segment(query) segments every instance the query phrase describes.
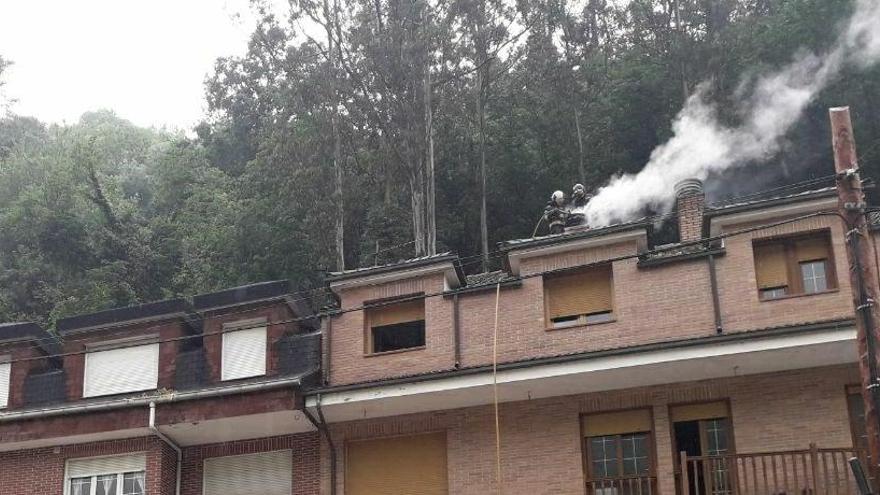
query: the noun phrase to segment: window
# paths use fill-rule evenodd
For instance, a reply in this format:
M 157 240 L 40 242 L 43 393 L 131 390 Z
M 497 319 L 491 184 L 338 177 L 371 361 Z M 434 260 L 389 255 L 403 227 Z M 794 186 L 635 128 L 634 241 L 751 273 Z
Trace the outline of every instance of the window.
M 847 386 L 847 402 L 852 439 L 854 448 L 867 453 L 868 447 L 868 439 L 866 429 L 866 425 L 864 404 L 860 386 Z
M 101 351 L 88 352 L 85 357 L 84 384 L 83 397 L 91 397 L 156 389 L 158 385 L 159 351 L 159 343 L 153 344 L 130 346 Z
M 444 431 L 435 433 L 350 441 L 345 444 L 345 495 L 404 494 L 433 495 L 445 495 L 449 494 L 446 435 Z
M 223 333 L 222 346 L 221 380 L 231 380 L 266 375 L 267 339 L 267 330 L 264 319 L 257 322 L 237 322 L 235 327 L 252 326 L 261 323 L 265 326 L 235 330 L 230 330 Z
M 555 328 L 562 328 L 570 326 L 605 322 L 613 320 L 612 305 L 612 270 L 610 264 L 603 266 L 560 275 L 551 275 L 544 278 L 545 295 L 545 310 L 547 314 L 548 326 Z
M 146 460 L 144 455 L 105 457 L 81 459 L 73 459 L 68 461 L 66 495 L 142 495 L 146 494 L 145 481 L 145 472 Z
M 10 385 L 11 363 L 7 362 L 1 362 L 4 360 L 0 358 L 0 409 L 8 407 Z
M 379 353 L 411 349 L 423 348 L 426 342 L 424 300 L 418 299 L 399 303 L 374 307 L 367 309 L 366 318 L 368 328 L 367 344 L 366 353 Z
M 758 241 L 753 244 L 757 285 L 761 300 L 771 300 L 791 295 L 819 293 L 836 288 L 836 281 L 834 276 L 829 233 L 825 233 L 767 241 Z
M 587 484 L 588 492 L 598 495 L 617 495 L 645 493 L 652 493 L 653 450 L 651 436 L 652 422 L 649 410 L 644 409 L 611 413 L 592 414 L 583 417 L 584 448 L 587 466 Z
M 203 486 L 203 495 L 291 495 L 293 483 L 292 479 L 293 465 L 292 452 L 287 450 L 262 453 L 210 458 L 204 461 Z

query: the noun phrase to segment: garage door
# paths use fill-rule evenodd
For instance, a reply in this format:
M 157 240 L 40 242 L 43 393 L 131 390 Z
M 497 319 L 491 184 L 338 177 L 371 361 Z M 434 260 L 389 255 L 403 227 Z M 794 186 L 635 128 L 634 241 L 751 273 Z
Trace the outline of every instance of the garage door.
M 396 437 L 348 442 L 346 452 L 346 468 L 345 491 L 346 495 L 444 495 L 448 493 L 447 470 L 446 435 L 442 433 Z

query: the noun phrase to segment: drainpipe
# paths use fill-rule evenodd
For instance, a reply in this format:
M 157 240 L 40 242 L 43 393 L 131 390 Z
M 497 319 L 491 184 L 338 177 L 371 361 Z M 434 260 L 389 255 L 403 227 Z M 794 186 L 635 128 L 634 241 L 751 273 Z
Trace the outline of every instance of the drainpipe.
M 176 477 L 175 494 L 180 495 L 181 489 L 182 454 L 182 449 L 168 437 L 159 430 L 155 425 L 156 407 L 156 402 L 150 402 L 149 407 L 149 429 L 161 440 L 173 449 L 176 453 L 177 460 L 176 469 Z
M 321 396 L 319 393 L 316 398 L 316 408 L 318 415 L 318 419 L 305 407 L 303 407 L 303 412 L 307 418 L 316 428 L 320 432 L 327 442 L 330 454 L 330 483 L 331 481 L 330 495 L 336 495 L 337 489 L 337 453 L 328 428 L 321 406 Z
M 722 321 L 720 303 L 717 280 L 715 256 L 711 253 L 708 257 L 709 272 L 710 278 L 710 287 L 712 298 L 714 315 L 715 329 L 717 334 L 723 333 Z
M 453 335 L 454 357 L 454 368 L 456 369 L 460 368 L 461 362 L 460 330 L 460 319 L 459 296 L 456 292 L 453 297 Z

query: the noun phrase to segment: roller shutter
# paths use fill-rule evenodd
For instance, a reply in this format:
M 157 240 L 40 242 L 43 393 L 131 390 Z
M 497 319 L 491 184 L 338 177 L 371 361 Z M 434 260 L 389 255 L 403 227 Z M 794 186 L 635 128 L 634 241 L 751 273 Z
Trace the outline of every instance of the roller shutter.
M 345 490 L 346 495 L 443 495 L 448 494 L 446 437 L 445 433 L 396 437 L 362 441 L 352 441 L 347 444 Z
M 228 331 L 223 334 L 222 367 L 222 380 L 230 380 L 265 375 L 266 369 L 267 327 L 259 327 L 251 329 Z
M 545 291 L 548 302 L 548 315 L 550 319 L 612 311 L 612 280 L 611 267 L 608 265 L 597 268 L 570 274 L 550 276 L 544 279 Z
M 638 409 L 625 411 L 606 413 L 592 414 L 583 416 L 583 434 L 587 437 L 594 437 L 632 433 L 645 432 L 653 431 L 651 414 L 648 409 Z
M 789 285 L 788 279 L 785 246 L 779 242 L 772 244 L 755 245 L 754 249 L 756 276 L 758 287 L 764 289 L 787 286 Z
M 211 458 L 204 460 L 204 481 L 203 495 L 290 495 L 292 491 L 292 452 L 288 450 L 254 454 Z
M 425 319 L 424 304 L 424 300 L 420 299 L 391 305 L 372 308 L 368 310 L 369 323 L 371 327 L 379 327 L 404 323 L 423 320 Z
M 675 406 L 670 406 L 670 417 L 673 422 L 704 420 L 725 418 L 729 416 L 727 403 L 723 401 L 717 401 L 706 403 L 694 404 Z
M 825 260 L 830 258 L 830 248 L 828 239 L 824 236 L 800 240 L 795 243 L 795 249 L 798 262 L 814 261 L 819 260 Z
M 146 456 L 142 454 L 132 455 L 75 459 L 68 460 L 67 465 L 67 479 L 90 476 L 125 473 L 146 471 Z
M 156 389 L 158 384 L 159 352 L 159 343 L 102 351 L 90 352 L 85 355 L 84 389 L 83 393 L 84 397 L 90 397 Z
M 8 406 L 10 382 L 11 364 L 7 362 L 8 363 L 0 363 L 0 409 L 5 408 Z

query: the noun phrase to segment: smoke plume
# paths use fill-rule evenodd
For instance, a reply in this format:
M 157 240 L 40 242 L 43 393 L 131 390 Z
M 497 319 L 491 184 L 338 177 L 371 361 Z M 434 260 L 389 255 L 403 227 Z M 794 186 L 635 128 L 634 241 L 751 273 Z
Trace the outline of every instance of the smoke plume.
M 701 85 L 687 101 L 672 125 L 673 137 L 653 150 L 648 163 L 639 173 L 614 176 L 586 206 L 586 218 L 591 226 L 596 227 L 633 218 L 647 207 L 663 212 L 670 211 L 674 203 L 673 186 L 682 179 L 692 178 L 705 179 L 712 174 L 747 163 L 771 158 L 779 149 L 782 138 L 818 93 L 849 63 L 864 68 L 880 60 L 880 0 L 857 0 L 855 11 L 830 50 L 822 55 L 802 53 L 781 70 L 759 77 L 748 94 L 739 96 L 739 109 L 743 122 L 738 127 L 729 127 L 719 121 L 715 105 L 707 101 L 705 85 Z

